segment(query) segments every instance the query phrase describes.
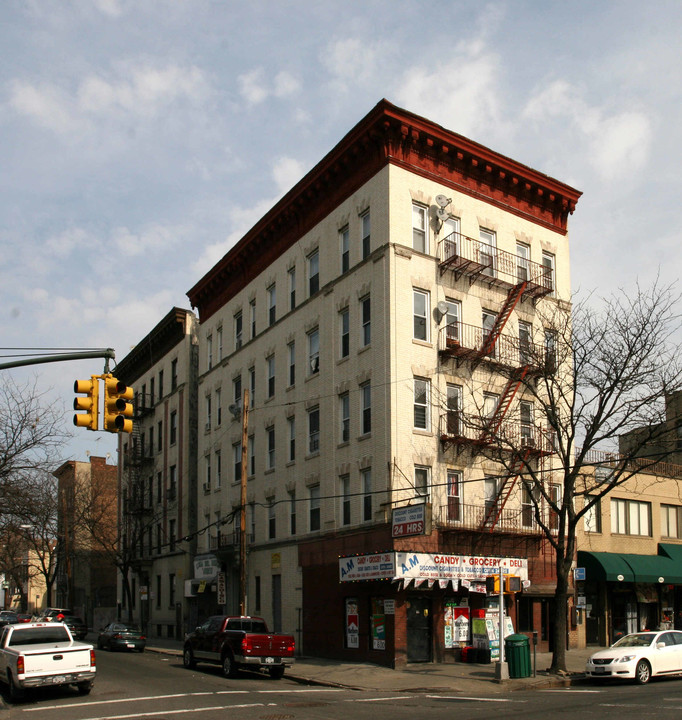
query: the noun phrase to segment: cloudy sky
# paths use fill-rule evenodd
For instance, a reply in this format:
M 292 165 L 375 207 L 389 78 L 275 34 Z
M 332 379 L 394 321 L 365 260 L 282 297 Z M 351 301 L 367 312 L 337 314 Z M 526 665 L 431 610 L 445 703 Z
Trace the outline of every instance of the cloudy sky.
M 0 292 L 3 347 L 114 348 L 120 360 L 173 306 L 190 307 L 185 292 L 309 169 L 383 97 L 579 189 L 584 193 L 569 223 L 574 291 L 602 293 L 650 281 L 660 272 L 665 280 L 677 279 L 680 262 L 680 224 L 682 115 L 682 4 L 675 0 L 548 0 L 454 0 L 438 4 L 408 0 L 248 0 L 5 0 L 0 7 Z M 72 380 L 102 372 L 101 361 L 79 361 L 10 372 L 17 381 L 32 377 L 64 413 L 65 427 L 71 429 Z M 84 461 L 87 452 L 114 455 L 114 437 L 79 429 L 64 456 Z

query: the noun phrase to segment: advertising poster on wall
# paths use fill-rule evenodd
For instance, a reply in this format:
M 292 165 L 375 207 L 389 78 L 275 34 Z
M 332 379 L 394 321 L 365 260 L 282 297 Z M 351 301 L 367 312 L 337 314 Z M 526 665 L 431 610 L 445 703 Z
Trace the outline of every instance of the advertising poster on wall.
M 445 607 L 444 620 L 444 646 L 446 649 L 456 647 L 463 643 L 467 643 L 469 638 L 469 607 L 458 607 L 454 602 L 448 602 Z
M 375 650 L 385 650 L 385 629 L 386 625 L 383 602 L 383 598 L 372 598 L 372 625 L 371 629 L 372 637 L 372 648 Z
M 356 598 L 346 598 L 346 639 L 347 647 L 356 649 L 359 648 L 359 626 L 358 603 Z

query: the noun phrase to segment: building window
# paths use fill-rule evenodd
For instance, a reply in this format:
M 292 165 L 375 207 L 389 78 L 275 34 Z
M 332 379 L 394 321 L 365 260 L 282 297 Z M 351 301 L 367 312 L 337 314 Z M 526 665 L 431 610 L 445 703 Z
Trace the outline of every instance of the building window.
M 428 321 L 429 305 L 429 293 L 418 290 L 413 290 L 413 335 L 414 339 L 425 341 L 429 340 L 429 325 Z
M 630 500 L 611 498 L 611 531 L 615 534 L 620 534 L 644 536 L 651 536 L 651 508 L 650 503 Z
M 448 469 L 447 474 L 447 518 L 449 522 L 458 522 L 461 518 L 461 500 L 462 478 L 461 472 Z
M 520 283 L 528 281 L 530 278 L 529 268 L 530 254 L 530 247 L 525 244 L 516 242 L 516 260 L 517 282 Z
M 169 439 L 170 445 L 175 445 L 177 441 L 177 411 L 171 411 L 169 418 L 170 423 L 169 434 Z
M 255 338 L 256 334 L 256 303 L 255 299 L 250 301 L 249 307 L 250 317 L 251 339 Z
M 176 548 L 176 519 L 169 519 L 169 541 L 168 543 L 170 552 L 174 552 Z
M 296 269 L 297 268 L 293 267 L 288 270 L 289 305 L 290 311 L 295 309 L 296 305 Z
M 154 378 L 150 378 L 150 391 L 149 396 L 151 405 L 149 406 L 153 408 L 155 405 L 155 382 Z
M 274 284 L 267 289 L 268 305 L 268 323 L 270 327 L 275 323 L 276 319 L 276 287 Z
M 206 343 L 207 357 L 207 369 L 210 370 L 213 366 L 213 342 L 212 335 L 208 335 Z M 154 394 L 153 385 L 154 381 L 151 379 L 150 384 L 152 398 L 154 398 Z
M 210 394 L 205 396 L 206 406 L 206 431 L 210 430 L 212 425 L 212 399 Z M 157 449 L 160 451 L 160 448 Z
M 276 505 L 274 501 L 271 501 L 268 508 L 268 535 L 269 539 L 276 539 Z
M 461 436 L 462 432 L 462 418 L 461 414 L 462 404 L 462 387 L 451 384 L 447 384 L 446 391 L 446 434 L 449 436 Z
M 522 526 L 528 528 L 534 527 L 535 523 L 535 507 L 539 500 L 539 491 L 532 492 L 525 484 L 522 489 L 522 496 L 521 500 L 522 504 L 521 516 Z
M 309 454 L 318 453 L 320 448 L 320 428 L 319 407 L 316 407 L 308 410 L 308 450 Z
M 341 273 L 343 274 L 347 272 L 350 266 L 349 237 L 349 230 L 347 226 L 339 232 L 341 264 Z
M 340 424 L 340 439 L 341 443 L 347 443 L 350 439 L 350 400 L 349 393 L 346 392 L 339 396 Z
M 459 345 L 461 341 L 461 303 L 457 301 L 446 300 L 447 308 L 445 319 L 446 325 L 446 342 L 447 346 L 452 346 Z
M 243 319 L 241 311 L 234 315 L 234 328 L 235 346 L 235 350 L 241 349 L 243 342 Z
M 361 422 L 361 435 L 368 435 L 371 431 L 371 412 L 372 408 L 371 399 L 371 383 L 366 383 L 361 386 L 362 407 Z
M 493 277 L 496 275 L 496 258 L 497 254 L 496 241 L 496 234 L 492 231 L 480 228 L 479 231 L 479 262 L 483 267 L 483 274 Z
M 222 422 L 222 393 L 221 388 L 217 388 L 215 394 L 215 402 L 216 426 L 220 426 Z
M 267 446 L 267 469 L 270 470 L 274 469 L 275 465 L 275 430 L 274 426 L 269 426 L 271 427 L 266 428 Z
M 534 408 L 533 403 L 526 401 L 519 401 L 520 430 L 521 444 L 525 447 L 533 447 L 535 443 L 533 418 L 534 414 Z
M 175 588 L 176 590 L 175 573 L 170 573 L 168 577 L 169 583 L 169 608 L 174 608 L 175 604 Z
M 275 393 L 275 357 L 276 356 L 272 355 L 267 358 L 266 362 L 267 366 L 267 394 L 268 398 L 272 398 Z
M 233 465 L 233 481 L 240 484 L 242 475 L 242 442 L 237 442 L 232 445 Z
M 414 480 L 415 496 L 428 499 L 430 494 L 431 478 L 431 468 L 423 466 L 415 466 L 414 471 Z
M 177 465 L 172 465 L 169 469 L 169 488 L 168 499 L 172 501 L 172 500 L 176 499 L 177 493 Z
M 219 364 L 222 360 L 223 356 L 223 330 L 222 326 L 217 329 L 217 360 Z
M 295 416 L 290 416 L 292 417 L 287 418 L 288 434 L 288 462 L 294 462 L 296 457 L 296 443 L 295 420 Z
M 362 346 L 364 347 L 369 345 L 371 341 L 371 301 L 369 296 L 364 298 L 360 301 L 361 309 L 362 337 Z
M 319 531 L 321 526 L 320 509 L 320 485 L 316 485 L 309 488 L 309 525 L 310 531 Z
M 294 490 L 289 493 L 289 513 L 290 535 L 296 535 L 296 494 Z
M 319 329 L 317 328 L 308 333 L 309 370 L 310 374 L 317 374 L 319 371 Z
M 543 286 L 551 295 L 555 294 L 556 285 L 555 284 L 555 257 L 553 254 L 543 251 L 542 255 L 543 277 Z
M 252 477 L 255 475 L 255 439 L 254 435 L 250 435 L 247 442 L 248 464 L 248 475 Z
M 295 385 L 296 368 L 295 357 L 295 342 L 288 343 L 288 383 L 290 387 Z
M 315 250 L 308 258 L 308 272 L 309 292 L 309 296 L 311 296 L 318 292 L 320 286 L 319 271 L 319 251 Z
M 414 380 L 414 399 L 413 412 L 414 428 L 421 430 L 430 430 L 429 415 L 430 389 L 430 382 L 427 380 L 416 378 Z
M 682 539 L 682 507 L 678 506 L 661 504 L 661 537 Z
M 530 323 L 519 321 L 518 330 L 519 354 L 519 365 L 524 366 L 532 363 L 534 364 L 532 340 L 532 327 Z
M 584 513 L 584 526 L 585 532 L 600 533 L 602 532 L 601 518 L 601 499 L 590 495 L 585 496 L 585 504 L 587 505 L 594 501 L 594 504 Z
M 221 451 L 217 450 L 214 454 L 215 473 L 216 479 L 216 487 L 220 489 L 222 482 L 222 460 Z
M 427 211 L 425 207 L 413 203 L 412 208 L 412 220 L 413 234 L 412 245 L 414 250 L 423 253 L 428 253 L 428 236 Z
M 162 579 L 160 575 L 156 575 L 156 605 L 157 609 L 161 608 L 162 602 L 161 604 L 162 589 L 161 585 Z M 159 532 L 158 543 L 157 547 L 160 547 L 160 527 L 158 530 Z
M 372 482 L 371 469 L 365 469 L 361 471 L 362 494 L 362 504 L 363 522 L 370 522 L 372 519 Z
M 342 475 L 340 479 L 341 509 L 341 524 L 344 526 L 350 525 L 351 521 L 351 504 L 350 481 L 350 475 Z
M 171 391 L 176 391 L 178 384 L 178 359 L 173 359 L 171 363 Z
M 254 602 L 255 610 L 260 611 L 261 605 L 261 580 L 260 576 L 255 576 L 255 597 Z
M 349 356 L 350 344 L 350 334 L 349 327 L 350 321 L 348 308 L 345 308 L 339 312 L 340 320 L 340 357 L 344 358 Z
M 370 213 L 368 209 L 361 217 L 361 230 L 362 236 L 361 240 L 362 252 L 362 258 L 365 259 L 369 257 L 371 249 L 370 236 Z
M 545 341 L 545 362 L 546 372 L 549 374 L 555 373 L 557 366 L 557 336 L 554 331 L 546 330 L 544 335 Z
M 163 422 L 159 421 L 157 425 L 157 452 L 161 452 L 163 448 Z
M 163 399 L 163 383 L 164 377 L 163 370 L 160 370 L 158 376 L 158 383 L 159 401 L 160 403 Z

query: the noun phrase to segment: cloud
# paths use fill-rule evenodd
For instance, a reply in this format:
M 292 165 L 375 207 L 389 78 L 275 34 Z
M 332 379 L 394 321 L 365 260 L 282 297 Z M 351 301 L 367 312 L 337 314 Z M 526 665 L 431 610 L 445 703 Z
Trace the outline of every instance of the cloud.
M 389 50 L 384 43 L 370 43 L 360 38 L 345 38 L 325 46 L 324 50 L 320 55 L 320 62 L 327 72 L 336 91 L 346 92 L 352 88 L 370 83 L 377 75 L 377 69 L 381 61 L 386 59 Z
M 264 69 L 259 67 L 241 75 L 237 79 L 240 93 L 250 107 L 261 104 L 271 97 L 275 97 L 279 99 L 285 98 L 295 94 L 300 90 L 301 85 L 299 80 L 288 71 L 280 71 L 270 82 Z
M 301 179 L 304 174 L 304 165 L 299 161 L 293 158 L 283 157 L 278 159 L 273 167 L 272 174 L 280 193 L 283 194 L 291 188 Z
M 530 98 L 521 115 L 527 119 L 545 125 L 550 120 L 567 123 L 587 145 L 588 153 L 587 160 L 602 179 L 608 180 L 629 175 L 635 170 L 641 169 L 648 162 L 653 133 L 651 119 L 642 112 L 630 109 L 620 111 L 612 106 L 589 105 L 577 87 L 563 80 L 556 80 Z

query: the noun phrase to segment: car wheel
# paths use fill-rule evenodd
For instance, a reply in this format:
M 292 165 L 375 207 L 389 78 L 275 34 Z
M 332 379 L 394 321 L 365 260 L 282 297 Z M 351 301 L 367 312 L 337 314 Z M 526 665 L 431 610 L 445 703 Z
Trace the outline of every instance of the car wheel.
M 284 676 L 285 668 L 284 666 L 275 667 L 269 668 L 269 674 L 271 678 L 276 680 L 280 679 Z
M 145 647 L 143 646 L 141 647 L 139 647 L 138 650 L 139 653 L 143 653 L 145 649 Z
M 651 667 L 647 660 L 642 659 L 638 662 L 636 667 L 635 674 L 635 679 L 638 684 L 646 684 L 650 680 L 651 676 Z
M 183 653 L 183 663 L 184 667 L 188 669 L 192 669 L 196 667 L 196 661 L 193 655 L 192 650 L 190 646 L 185 646 Z
M 18 701 L 24 698 L 25 694 L 24 690 L 15 684 L 11 671 L 8 671 L 8 677 L 9 693 L 10 699 L 14 702 Z
M 234 677 L 236 670 L 234 660 L 229 652 L 223 656 L 222 661 L 222 671 L 224 676 L 228 678 Z
M 88 695 L 91 691 L 93 686 L 93 682 L 84 682 L 77 685 L 79 694 L 84 695 Z

